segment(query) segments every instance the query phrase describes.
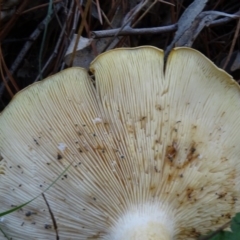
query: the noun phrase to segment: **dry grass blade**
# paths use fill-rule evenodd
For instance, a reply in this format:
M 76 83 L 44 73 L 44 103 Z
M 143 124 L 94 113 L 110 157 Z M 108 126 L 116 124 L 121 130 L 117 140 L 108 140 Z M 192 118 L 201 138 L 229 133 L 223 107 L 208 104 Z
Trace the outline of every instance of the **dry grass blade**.
M 91 0 L 87 0 L 86 6 L 85 7 L 84 14 L 83 14 L 81 23 L 78 33 L 75 44 L 71 60 L 70 61 L 70 66 L 74 65 L 73 64 L 73 63 L 75 56 L 78 43 L 79 40 L 81 35 L 82 35 L 82 32 L 84 28 L 84 26 L 86 23 L 86 18 L 92 1 Z

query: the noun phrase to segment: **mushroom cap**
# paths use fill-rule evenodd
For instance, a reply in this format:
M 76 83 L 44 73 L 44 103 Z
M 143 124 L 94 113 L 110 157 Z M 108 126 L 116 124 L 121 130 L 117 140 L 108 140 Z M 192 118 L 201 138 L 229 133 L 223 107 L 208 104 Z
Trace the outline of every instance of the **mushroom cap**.
M 200 235 L 216 229 L 229 220 L 236 212 L 240 211 L 240 147 L 239 149 L 240 90 L 235 81 L 225 72 L 216 67 L 211 61 L 195 50 L 187 48 L 176 48 L 169 55 L 164 73 L 164 52 L 154 47 L 145 46 L 132 49 L 116 49 L 103 54 L 94 60 L 90 68 L 96 78 L 96 89 L 85 69 L 73 68 L 65 70 L 25 89 L 16 95 L 12 101 L 0 115 L 0 188 L 1 196 L 0 213 L 29 201 L 44 191 L 47 201 L 56 220 L 60 239 L 101 239 L 116 240 L 123 239 L 133 219 L 139 219 L 143 216 L 151 216 L 165 226 L 173 239 L 194 239 Z M 19 210 L 3 217 L 0 226 L 9 237 L 16 239 L 54 239 L 56 235 L 46 203 L 41 195 Z M 143 226 L 140 220 L 135 227 Z

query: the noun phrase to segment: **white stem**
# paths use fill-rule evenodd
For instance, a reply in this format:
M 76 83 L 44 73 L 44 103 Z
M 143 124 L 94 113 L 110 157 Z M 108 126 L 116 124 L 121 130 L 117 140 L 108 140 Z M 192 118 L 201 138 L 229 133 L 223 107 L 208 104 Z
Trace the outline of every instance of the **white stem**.
M 173 215 L 169 209 L 158 204 L 146 204 L 133 208 L 126 213 L 121 217 L 119 219 L 109 234 L 106 239 L 109 240 L 154 240 L 169 240 L 173 239 L 174 232 L 174 228 Z

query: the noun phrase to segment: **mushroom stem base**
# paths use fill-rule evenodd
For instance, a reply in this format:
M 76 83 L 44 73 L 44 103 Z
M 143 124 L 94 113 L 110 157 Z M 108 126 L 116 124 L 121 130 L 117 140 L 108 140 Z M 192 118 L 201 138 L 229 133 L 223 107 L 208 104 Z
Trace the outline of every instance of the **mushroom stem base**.
M 107 239 L 116 240 L 140 240 L 138 239 L 145 240 L 169 240 L 173 239 L 174 229 L 173 214 L 170 213 L 169 209 L 160 207 L 157 205 L 150 204 L 146 204 L 136 208 L 132 209 L 127 212 L 120 218 L 112 229 Z

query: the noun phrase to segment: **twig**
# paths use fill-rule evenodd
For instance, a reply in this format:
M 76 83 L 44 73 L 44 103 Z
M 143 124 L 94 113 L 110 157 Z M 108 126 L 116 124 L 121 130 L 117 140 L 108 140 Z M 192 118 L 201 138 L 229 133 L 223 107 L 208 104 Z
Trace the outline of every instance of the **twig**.
M 22 12 L 20 15 L 23 15 L 32 11 L 46 7 L 50 4 L 48 3 L 44 3 L 46 4 L 42 4 L 35 7 L 33 7 Z M 54 3 L 52 4 L 55 4 L 63 1 L 61 0 L 56 0 L 52 2 Z
M 55 47 L 53 52 L 49 58 L 46 62 L 44 66 L 41 71 L 35 79 L 34 82 L 35 82 L 39 80 L 41 75 L 46 69 L 54 58 L 56 57 L 59 52 L 59 47 L 62 41 L 65 33 L 67 35 L 65 31 L 66 31 L 66 27 L 69 19 L 72 13 L 73 5 L 74 7 L 74 3 L 73 1 L 71 2 L 70 11 L 69 10 L 68 14 L 65 21 L 64 22 L 63 26 L 61 26 L 62 28 L 61 32 L 58 38 L 58 40 Z M 57 13 L 54 7 L 54 11 L 57 19 Z M 61 25 L 61 22 L 59 22 L 59 25 Z M 70 39 L 69 40 L 70 42 Z
M 231 19 L 230 17 L 226 17 L 216 20 L 215 20 L 208 26 L 212 27 L 224 24 L 230 22 L 231 20 L 239 18 L 240 11 L 235 12 L 237 13 L 232 14 L 232 15 Z
M 28 38 L 32 40 L 27 41 L 20 52 L 15 60 L 12 65 L 10 69 L 10 73 L 13 74 L 19 66 L 23 60 L 28 51 L 31 47 L 33 43 L 39 36 L 44 29 L 44 27 L 48 20 L 48 17 L 47 17 L 43 19 L 43 20 L 34 31 L 30 36 L 30 37 Z M 1 83 L 0 88 L 0 99 L 2 95 L 5 88 L 4 83 Z M 58 11 L 61 9 L 62 5 L 62 3 L 58 3 L 57 5 L 56 3 L 56 11 Z M 7 83 L 9 80 L 7 77 L 6 79 Z M 55 15 L 53 14 L 52 13 L 51 18 Z
M 76 40 L 73 51 L 70 62 L 70 64 L 68 65 L 72 66 L 73 64 L 73 62 L 75 58 L 77 48 L 78 44 L 79 41 L 82 34 L 82 32 L 84 28 L 87 16 L 88 13 L 91 5 L 91 0 L 87 0 L 87 1 L 83 15 L 80 17 L 82 17 L 80 26 L 78 32 Z
M 20 16 L 22 12 L 25 8 L 27 5 L 29 1 L 30 0 L 23 0 L 25 1 L 21 1 L 21 5 L 18 8 L 14 15 L 14 17 L 11 17 L 11 18 L 7 24 L 6 24 L 4 28 L 0 33 L 0 41 L 2 41 L 7 35 L 12 28 L 12 27 L 17 20 Z
M 177 30 L 177 24 L 171 24 L 173 25 L 159 27 L 147 28 L 133 28 L 129 26 L 127 26 L 121 30 L 121 28 L 112 29 L 108 30 L 94 31 L 90 32 L 92 33 L 92 38 L 97 39 L 97 38 L 114 37 L 117 32 L 118 34 L 118 36 L 135 35 L 155 34 L 170 32 Z
M 237 40 L 240 28 L 240 20 L 239 18 L 235 33 L 233 39 L 230 49 L 229 53 L 228 54 L 227 58 L 223 66 L 223 69 L 225 69 L 227 65 L 228 64 L 234 48 L 236 41 Z
M 17 92 L 19 91 L 19 86 L 18 88 L 17 84 L 12 76 L 12 75 L 6 65 L 5 60 L 2 53 L 2 49 L 0 45 L 0 57 L 1 69 L 2 71 L 2 67 L 3 67 L 7 75 L 7 77 L 3 77 L 4 80 L 4 78 L 6 79 L 8 78 Z M 3 71 L 0 73 L 3 74 Z M 7 80 L 4 81 L 7 83 Z
M 101 12 L 100 3 L 99 5 L 99 0 L 96 0 L 96 4 L 99 18 L 99 20 L 102 26 L 102 24 L 103 24 Z
M 133 8 L 126 16 L 124 20 L 123 21 L 123 25 L 121 26 L 122 27 L 117 29 L 119 30 L 115 32 L 113 36 L 113 37 L 104 48 L 102 52 L 106 51 L 108 48 L 114 41 L 119 35 L 122 31 L 124 29 L 131 26 L 132 21 L 135 17 L 143 8 L 143 7 L 147 5 L 148 1 L 149 0 L 143 0 Z
M 56 240 L 59 240 L 60 239 L 58 233 L 58 229 L 57 225 L 53 212 L 52 212 L 49 204 L 43 192 L 42 194 L 43 198 L 48 208 L 48 210 L 49 212 L 53 223 L 54 229 L 56 233 Z
M 158 27 L 148 28 L 133 28 L 129 26 L 124 27 L 123 29 L 121 28 L 112 29 L 108 30 L 92 31 L 92 38 L 96 39 L 99 38 L 113 37 L 117 34 L 118 36 L 135 35 L 155 34 L 170 32 L 176 31 L 177 29 L 177 24 L 173 24 L 171 25 Z M 239 18 L 239 12 L 235 12 L 237 13 L 232 14 L 232 17 L 226 17 L 216 20 L 215 20 L 208 26 L 211 27 L 216 26 L 221 24 L 229 22 L 234 19 Z

